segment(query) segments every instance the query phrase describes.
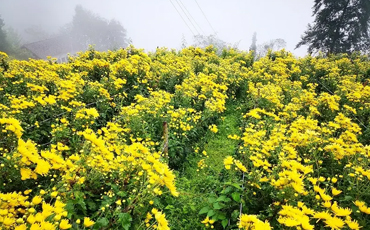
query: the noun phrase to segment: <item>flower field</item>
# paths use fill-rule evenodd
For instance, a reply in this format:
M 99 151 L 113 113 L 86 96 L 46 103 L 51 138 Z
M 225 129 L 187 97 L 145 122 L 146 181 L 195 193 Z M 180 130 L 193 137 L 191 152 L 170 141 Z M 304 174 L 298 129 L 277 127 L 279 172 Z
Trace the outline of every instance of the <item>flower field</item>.
M 368 58 L 358 54 L 296 58 L 287 51 L 271 52 L 265 57 L 255 60 L 252 52 L 225 50 L 218 56 L 213 46 L 203 49 L 191 47 L 178 51 L 162 48 L 148 54 L 131 46 L 117 51 L 97 52 L 92 49 L 69 59 L 68 63 L 57 64 L 54 59 L 21 61 L 9 59 L 5 53 L 0 54 L 0 229 L 126 229 L 244 229 L 248 230 L 279 229 L 370 229 L 370 67 Z

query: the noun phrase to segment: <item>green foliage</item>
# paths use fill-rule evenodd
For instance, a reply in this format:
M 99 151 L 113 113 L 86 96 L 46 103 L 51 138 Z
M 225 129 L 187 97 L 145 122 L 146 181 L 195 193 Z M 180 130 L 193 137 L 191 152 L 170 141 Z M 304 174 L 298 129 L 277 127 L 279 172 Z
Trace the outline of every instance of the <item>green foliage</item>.
M 366 0 L 316 0 L 313 9 L 313 15 L 315 16 L 315 20 L 313 26 L 310 23 L 301 40 L 297 45 L 298 48 L 302 45 L 308 45 L 308 53 L 316 53 L 320 51 L 326 54 L 347 53 L 351 53 L 355 51 L 360 51 L 365 53 L 369 53 L 370 45 L 369 27 L 370 19 L 370 2 Z

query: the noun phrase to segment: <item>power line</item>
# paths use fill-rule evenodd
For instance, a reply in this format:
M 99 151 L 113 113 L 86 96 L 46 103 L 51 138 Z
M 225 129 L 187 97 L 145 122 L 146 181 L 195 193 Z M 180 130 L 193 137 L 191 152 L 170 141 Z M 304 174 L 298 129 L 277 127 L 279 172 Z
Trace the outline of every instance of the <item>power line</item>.
M 189 26 L 185 20 L 175 6 L 172 1 L 173 0 L 170 0 L 170 1 L 172 5 L 175 9 L 182 19 L 183 21 L 189 29 L 194 36 L 195 36 L 195 34 Z
M 188 15 L 187 15 L 185 11 L 181 5 L 178 0 L 176 0 L 177 4 L 181 7 L 180 8 L 184 14 L 190 22 L 191 24 L 194 28 L 199 35 L 200 33 L 199 32 L 193 23 L 190 19 Z
M 201 11 L 203 15 L 212 29 L 215 34 L 216 34 L 216 31 L 215 30 L 208 19 L 200 6 L 197 1 L 198 0 L 195 0 L 196 3 L 198 7 Z
M 197 22 L 190 13 L 187 9 L 186 7 L 181 0 L 178 0 L 184 8 L 187 13 L 195 23 L 199 29 L 200 29 L 203 34 L 205 34 L 202 28 L 201 28 Z M 190 20 L 189 17 L 188 19 Z M 194 25 L 193 26 L 196 28 Z

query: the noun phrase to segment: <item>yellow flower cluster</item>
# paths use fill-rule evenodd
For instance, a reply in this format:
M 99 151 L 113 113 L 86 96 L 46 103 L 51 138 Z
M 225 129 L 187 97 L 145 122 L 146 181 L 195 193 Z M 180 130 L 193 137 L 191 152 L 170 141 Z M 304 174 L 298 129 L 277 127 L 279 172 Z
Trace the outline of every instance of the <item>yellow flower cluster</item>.
M 123 190 L 120 195 L 128 193 L 126 198 L 112 202 L 126 212 L 136 208 L 137 204 L 149 197 L 159 196 L 168 191 L 174 196 L 178 196 L 175 184 L 175 175 L 161 157 L 161 153 L 154 147 L 160 145 L 149 138 L 134 138 L 136 134 L 130 133 L 132 128 L 130 122 L 136 119 L 141 123 L 145 116 L 149 118 L 156 116 L 171 120 L 169 104 L 172 99 L 172 94 L 163 90 L 153 90 L 153 81 L 150 85 L 148 80 L 154 80 L 151 70 L 151 58 L 143 52 L 130 48 L 115 52 L 101 53 L 93 51 L 96 58 L 90 59 L 89 52 L 81 53 L 79 57 L 71 58 L 69 63 L 57 64 L 52 60 L 8 61 L 6 54 L 0 53 L 1 59 L 9 63 L 5 69 L 1 63 L 0 136 L 0 154 L 5 160 L 1 170 L 11 168 L 16 176 L 16 179 L 5 179 L 3 185 L 11 184 L 15 181 L 38 184 L 36 191 L 45 187 L 44 180 L 49 180 L 56 190 L 41 190 L 46 199 L 33 193 L 23 199 L 25 203 L 28 198 L 34 204 L 41 204 L 27 211 L 29 204 L 17 204 L 11 207 L 7 203 L 6 199 L 0 199 L 2 212 L 0 228 L 14 229 L 16 220 L 19 225 L 16 229 L 72 229 L 72 220 L 64 219 L 68 214 L 65 210 L 46 214 L 50 199 L 58 198 L 55 204 L 72 199 L 82 190 L 85 199 L 97 192 L 91 192 L 92 175 L 99 175 L 112 180 L 105 183 L 115 186 L 122 186 Z M 159 212 L 154 216 L 160 229 L 169 229 L 164 215 Z M 178 123 L 181 130 L 190 130 L 188 121 L 172 120 L 172 124 Z M 83 222 L 85 227 L 91 227 L 96 223 L 86 216 Z M 179 113 L 196 113 L 195 110 L 180 108 Z M 109 190 L 108 197 L 114 198 L 116 191 Z M 191 118 L 193 123 L 200 119 L 200 115 Z M 136 94 L 132 97 L 130 89 L 137 89 Z M 134 97 L 135 103 L 126 103 Z M 0 195 L 8 197 L 8 192 Z M 21 202 L 21 197 L 13 200 Z M 103 201 L 105 196 L 98 194 Z M 130 55 L 131 51 L 138 54 Z M 185 64 L 190 65 L 190 59 Z M 121 179 L 111 179 L 113 176 Z M 100 209 L 107 211 L 104 206 Z M 79 218 L 75 223 L 80 224 Z M 144 186 L 144 190 L 139 189 Z
M 225 93 L 228 88 L 227 85 L 216 83 L 220 81 L 217 75 L 213 74 L 207 75 L 200 73 L 198 75 L 192 74 L 186 79 L 184 81 L 181 85 L 176 85 L 176 91 L 181 94 L 192 99 L 196 99 L 200 101 L 200 103 L 204 103 L 205 108 L 209 109 L 211 111 L 220 113 L 225 111 L 225 104 L 228 97 Z
M 323 226 L 333 229 L 359 229 L 361 220 L 358 215 L 354 215 L 356 210 L 343 200 L 343 196 L 352 201 L 353 196 L 367 197 L 363 189 L 368 188 L 369 169 L 368 164 L 370 160 L 368 153 L 369 146 L 359 140 L 367 126 L 361 121 L 369 121 L 358 115 L 368 113 L 366 106 L 370 101 L 368 94 L 368 86 L 359 82 L 352 72 L 353 68 L 366 72 L 370 66 L 368 62 L 345 58 L 334 60 L 309 57 L 297 60 L 282 51 L 274 54 L 276 59 L 273 61 L 265 57 L 254 63 L 247 76 L 252 80 L 248 83 L 247 95 L 251 98 L 253 106 L 244 115 L 245 125 L 241 139 L 242 145 L 239 149 L 239 156 L 228 156 L 224 158 L 225 169 L 229 169 L 239 159 L 249 173 L 246 181 L 247 190 L 258 189 L 260 193 L 273 190 L 280 199 L 274 207 L 279 214 L 278 222 L 284 226 L 296 229 L 315 229 L 319 226 L 312 219 L 323 220 Z M 368 213 L 367 207 L 364 202 L 354 202 L 361 212 Z M 357 194 L 353 189 L 361 189 L 361 195 Z M 237 139 L 236 135 L 229 134 L 229 138 Z M 246 172 L 242 167 L 236 167 L 239 171 Z M 320 78 L 313 80 L 316 73 Z M 353 66 L 354 61 L 358 67 Z
M 209 128 L 213 133 L 217 133 L 218 131 L 218 129 L 216 125 L 214 124 L 213 124 L 209 126 Z
M 311 215 L 314 213 L 313 210 L 309 209 L 305 206 L 301 204 L 298 204 L 302 207 L 298 208 L 292 207 L 288 205 L 282 206 L 282 210 L 279 213 L 279 217 L 278 222 L 288 227 L 297 227 L 295 228 L 301 227 L 301 228 L 306 230 L 310 230 L 314 229 L 314 226 L 310 224 L 310 220 L 309 215 Z
M 66 204 L 62 202 L 58 199 L 53 202 L 54 204 L 45 202 L 42 196 L 34 196 L 30 202 L 30 196 L 26 196 L 30 191 L 25 191 L 25 196 L 21 193 L 0 193 L 0 222 L 4 229 L 15 229 L 19 230 L 28 229 L 27 226 L 30 226 L 30 229 L 42 229 L 47 230 L 58 229 L 70 229 L 72 226 L 66 218 L 68 213 L 65 209 Z
M 228 103 L 237 103 L 243 110 L 241 134 L 228 133 L 228 138 L 241 141 L 237 154 L 225 157 L 223 162 L 226 170 L 237 175 L 245 173 L 244 192 L 254 194 L 249 203 L 265 206 L 256 208 L 261 213 L 240 214 L 238 226 L 242 229 L 269 229 L 273 227 L 299 229 L 343 228 L 358 229 L 370 223 L 361 213 L 369 214 L 368 202 L 370 151 L 368 130 L 370 99 L 370 85 L 367 85 L 370 63 L 366 58 L 359 56 L 308 57 L 298 58 L 283 50 L 254 61 L 253 54 L 229 49 L 218 55 L 213 48 L 202 49 L 191 47 L 178 51 L 163 49 L 148 54 L 131 46 L 117 51 L 99 52 L 91 50 L 70 58 L 68 63 L 58 64 L 53 60 L 9 61 L 7 55 L 0 52 L 0 172 L 5 175 L 1 179 L 4 190 L 0 191 L 0 229 L 69 229 L 81 223 L 82 217 L 84 227 L 102 226 L 109 229 L 118 222 L 112 218 L 126 218 L 131 225 L 164 230 L 170 229 L 165 213 L 145 205 L 157 204 L 156 197 L 169 194 L 175 197 L 180 195 L 175 186 L 175 174 L 168 166 L 177 163 L 174 159 L 187 159 L 181 155 L 193 151 L 199 153 L 196 142 L 207 129 L 220 136 L 217 124 Z M 207 216 L 202 222 L 208 227 L 217 227 L 217 221 Z M 198 170 L 207 167 L 205 159 L 199 159 Z M 264 201 L 257 200 L 257 192 L 263 195 Z M 268 216 L 275 219 L 270 222 L 264 221 Z M 73 205 L 82 209 L 75 212 Z
M 164 230 L 168 230 L 171 228 L 169 228 L 167 220 L 165 218 L 165 214 L 164 214 L 156 209 L 154 207 L 151 211 L 151 213 L 148 212 L 145 219 L 146 227 L 153 227 L 153 229 Z M 152 225 L 150 223 L 153 218 L 154 222 Z M 154 214 L 154 219 L 153 217 Z
M 368 214 L 370 214 L 370 208 L 366 206 L 368 205 L 364 204 L 366 203 L 362 201 L 355 201 L 354 204 L 358 207 L 361 212 Z
M 23 129 L 20 124 L 20 123 L 17 119 L 11 118 L 0 118 L 0 124 L 5 124 L 5 129 L 3 129 L 3 132 L 9 131 L 13 132 L 16 136 L 18 138 L 22 137 Z
M 269 223 L 268 222 L 264 222 L 258 219 L 256 215 L 249 215 L 243 214 L 240 216 L 239 225 L 238 227 L 241 229 L 250 230 L 270 230 L 272 229 Z

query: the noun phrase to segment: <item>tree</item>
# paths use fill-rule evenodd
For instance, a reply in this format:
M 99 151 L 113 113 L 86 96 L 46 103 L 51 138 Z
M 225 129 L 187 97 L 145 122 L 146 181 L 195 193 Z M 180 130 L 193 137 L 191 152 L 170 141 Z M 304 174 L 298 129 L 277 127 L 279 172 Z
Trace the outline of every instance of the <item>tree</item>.
M 181 49 L 183 49 L 187 47 L 187 43 L 186 39 L 184 35 L 182 35 L 181 44 Z
M 227 48 L 228 44 L 224 41 L 219 38 L 215 35 L 211 35 L 207 36 L 203 35 L 196 35 L 193 37 L 194 41 L 194 46 L 202 48 L 206 48 L 208 46 L 212 45 L 217 49 L 217 53 L 220 54 L 224 48 Z
M 22 40 L 20 36 L 15 30 L 10 27 L 9 26 L 6 30 L 4 22 L 0 16 L 0 51 L 3 52 L 7 53 L 11 58 L 22 59 L 27 59 L 32 56 L 29 52 L 21 48 L 21 40 Z
M 309 24 L 307 29 L 296 47 L 297 48 L 303 45 L 308 45 L 308 51 L 310 54 L 319 52 L 320 51 L 327 54 L 336 53 L 351 53 L 355 51 L 361 51 L 365 52 L 369 50 L 370 46 L 369 26 L 370 24 L 370 0 L 315 0 L 313 11 L 313 16 L 316 16 L 313 25 Z
M 22 38 L 18 32 L 11 27 L 8 27 L 6 30 L 6 37 L 7 43 L 9 46 L 9 55 L 14 58 L 22 60 L 26 60 L 31 57 L 32 57 L 32 55 L 28 50 L 21 48 L 22 46 Z
M 6 30 L 5 32 L 4 28 L 5 25 L 3 20 L 0 15 L 0 51 L 8 53 L 10 52 L 10 48 L 6 38 Z
M 273 39 L 269 41 L 257 46 L 257 57 L 263 57 L 267 54 L 269 50 L 276 51 L 274 50 L 279 50 L 285 47 L 286 45 L 286 43 L 284 39 L 279 38 L 277 39 Z
M 249 49 L 249 51 L 254 51 L 255 54 L 257 50 L 257 44 L 256 46 L 257 39 L 257 35 L 255 31 L 252 38 L 252 43 Z
M 95 45 L 95 49 L 100 50 L 116 49 L 120 47 L 126 47 L 128 43 L 126 36 L 126 31 L 120 23 L 119 21 L 113 20 L 109 21 L 85 9 L 81 6 L 77 6 L 75 9 L 75 14 L 71 25 L 66 27 L 66 29 L 70 28 L 72 36 L 83 46 L 87 48 L 89 44 L 90 45 Z

